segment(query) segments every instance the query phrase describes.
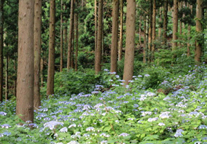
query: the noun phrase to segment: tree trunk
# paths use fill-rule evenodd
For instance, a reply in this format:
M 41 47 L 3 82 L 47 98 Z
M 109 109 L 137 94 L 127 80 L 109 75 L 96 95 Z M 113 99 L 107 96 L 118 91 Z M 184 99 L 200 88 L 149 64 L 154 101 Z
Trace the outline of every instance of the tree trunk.
M 55 70 L 54 71 L 55 58 L 55 0 L 50 0 L 50 17 L 49 34 L 49 54 L 48 65 L 48 69 L 47 86 L 47 96 L 52 95 L 50 94 L 54 94 L 54 76 Z
M 60 23 L 60 72 L 62 72 L 63 68 L 63 12 L 62 14 L 63 6 L 63 1 L 61 0 L 61 8 Z
M 117 72 L 117 56 L 118 52 L 117 54 L 118 50 L 118 17 L 119 13 L 118 15 L 119 11 L 119 0 L 113 0 L 113 12 L 112 17 L 113 15 L 112 26 L 112 38 L 111 53 L 111 72 Z
M 132 78 L 133 74 L 134 60 L 134 55 L 135 37 L 135 17 L 136 13 L 135 8 L 136 5 L 135 0 L 127 0 L 127 11 L 126 28 L 126 46 L 125 55 L 124 70 L 124 74 L 123 79 L 125 84 L 127 85 Z
M 19 8 L 18 29 L 18 60 L 17 87 L 16 114 L 24 121 L 28 121 L 28 120 L 33 122 L 34 114 L 33 106 L 34 82 L 34 30 L 34 1 L 32 0 L 19 0 Z
M 141 41 L 141 37 L 142 39 L 141 35 L 142 37 L 142 28 L 141 30 L 142 22 L 142 16 L 139 16 L 139 43 L 140 47 L 139 45 L 140 48 L 142 43 Z
M 94 5 L 95 12 L 94 17 L 95 15 L 95 50 L 97 47 L 97 0 L 95 0 Z
M 118 57 L 119 62 L 122 58 L 122 54 L 123 40 L 123 0 L 120 0 L 120 31 L 119 42 Z
M 101 53 L 102 47 L 102 34 L 103 20 L 102 21 L 103 17 L 103 0 L 99 0 L 98 11 L 98 25 L 97 40 L 97 47 L 95 51 L 95 71 L 97 75 L 101 70 L 101 57 L 102 53 L 101 55 L 102 51 Z
M 177 42 L 175 42 L 177 39 L 178 25 L 178 0 L 173 0 L 174 4 L 173 9 L 173 37 L 172 48 L 173 52 L 175 50 L 177 46 Z
M 144 42 L 143 55 L 143 63 L 146 63 L 146 56 L 147 42 L 147 32 L 148 34 L 147 29 L 147 25 L 146 27 L 147 23 L 147 18 L 145 15 L 144 20 L 144 34 L 145 32 L 144 37 Z
M 203 13 L 202 8 L 203 0 L 197 0 L 196 13 L 196 30 L 197 34 L 202 35 L 203 30 L 202 27 L 202 22 L 201 24 L 202 16 Z M 201 42 L 203 38 L 202 36 L 199 36 L 199 40 L 196 40 L 196 45 L 195 54 L 195 58 L 194 58 L 196 62 L 200 62 L 201 61 L 202 47 L 202 42 Z
M 164 3 L 164 14 L 163 27 L 163 31 L 164 45 L 168 44 L 167 43 L 167 32 L 168 18 L 167 14 L 168 12 L 168 0 L 165 0 Z
M 41 50 L 41 22 L 42 4 L 42 0 L 35 0 L 35 4 L 34 21 L 34 108 L 37 109 L 41 105 L 40 94 L 40 68 Z
M 75 13 L 75 25 L 76 35 L 75 40 L 76 38 L 75 42 L 76 40 L 76 45 L 75 48 L 76 46 L 75 57 L 75 71 L 78 71 L 78 36 L 79 38 L 78 31 L 78 13 Z M 78 3 L 77 1 L 76 3 Z
M 4 24 L 3 19 L 3 10 L 4 0 L 1 0 L 0 3 L 0 102 L 4 101 L 3 100 L 3 22 Z
M 66 26 L 65 26 L 63 31 L 64 39 L 64 57 L 67 58 L 68 42 L 67 44 L 68 39 L 67 34 L 68 34 L 67 31 L 67 26 Z M 67 23 L 67 21 L 65 21 L 64 24 L 66 25 Z M 64 61 L 64 58 L 63 59 Z
M 159 12 L 159 22 L 160 24 L 162 22 L 162 15 L 163 7 L 160 7 Z M 162 31 L 162 29 L 161 25 L 159 24 L 158 35 L 159 40 L 160 39 Z
M 191 44 L 190 46 L 191 35 L 190 37 L 191 33 L 191 27 L 192 26 L 188 25 L 188 37 L 187 50 L 187 57 L 190 57 L 191 53 L 190 55 L 190 48 Z
M 191 34 L 191 26 L 192 25 L 188 24 L 188 37 L 187 50 L 187 57 L 190 57 L 191 56 L 190 49 L 191 44 L 190 46 Z M 191 10 L 191 14 L 192 12 L 192 7 L 189 3 L 188 6 Z
M 41 87 L 45 86 L 44 85 L 44 76 L 43 72 L 44 68 L 44 60 L 41 56 L 40 69 L 40 75 L 41 83 Z
M 8 69 L 9 61 L 9 57 L 7 53 L 6 58 L 6 68 L 5 81 L 5 101 L 8 100 L 9 89 L 8 80 Z
M 73 28 L 74 14 L 74 0 L 71 0 L 70 15 L 70 28 L 69 37 L 68 46 L 68 50 L 67 65 L 67 66 L 68 71 L 71 67 L 71 63 L 72 55 L 71 57 L 72 52 L 72 48 L 73 44 L 72 45 L 73 40 L 72 42 L 73 36 Z
M 156 0 L 153 0 L 153 8 L 152 23 L 152 50 L 151 59 L 153 62 L 154 58 L 155 44 L 154 44 L 156 36 Z
M 148 23 L 149 23 L 148 38 L 148 60 L 151 61 L 152 47 L 152 16 L 153 6 L 152 8 L 153 4 L 152 6 L 153 0 L 150 0 L 150 6 L 149 19 Z

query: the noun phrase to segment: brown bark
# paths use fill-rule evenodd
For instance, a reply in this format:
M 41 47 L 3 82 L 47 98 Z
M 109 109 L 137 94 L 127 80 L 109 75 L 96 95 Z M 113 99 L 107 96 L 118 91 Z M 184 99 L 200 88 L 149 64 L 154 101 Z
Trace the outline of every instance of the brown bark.
M 71 63 L 72 55 L 71 57 L 72 53 L 72 49 L 73 43 L 72 45 L 73 40 L 72 42 L 73 36 L 73 30 L 74 16 L 74 0 L 71 0 L 70 15 L 70 28 L 69 37 L 68 46 L 68 50 L 67 65 L 67 66 L 68 71 L 71 67 Z
M 152 16 L 153 6 L 152 8 L 153 4 L 152 6 L 153 0 L 150 0 L 150 10 L 149 15 L 148 19 L 149 17 L 148 23 L 149 23 L 148 38 L 148 53 L 149 51 L 148 56 L 148 60 L 151 61 L 152 47 Z
M 136 5 L 135 0 L 127 0 L 127 11 L 126 28 L 126 45 L 125 56 L 124 69 L 124 73 L 123 80 L 126 82 L 123 82 L 127 85 L 132 78 L 133 74 L 134 62 L 134 56 L 135 36 L 135 14 L 136 16 L 135 7 Z
M 3 100 L 3 10 L 4 0 L 1 0 L 0 3 L 0 102 L 4 101 Z
M 48 96 L 52 94 L 54 94 L 54 77 L 55 69 L 54 71 L 55 57 L 55 0 L 50 0 L 50 17 L 49 34 L 49 54 L 48 65 L 48 69 L 47 86 L 47 94 Z
M 95 0 L 94 5 L 95 12 L 94 17 L 95 15 L 95 50 L 97 47 L 97 0 Z
M 159 23 L 163 22 L 162 21 L 162 12 L 163 8 L 162 6 L 159 10 Z M 162 37 L 161 36 L 162 31 L 162 27 L 160 26 L 159 25 L 158 34 L 158 38 Z
M 97 75 L 101 70 L 101 59 L 102 53 L 101 55 L 102 51 L 101 52 L 102 48 L 102 34 L 103 20 L 102 21 L 103 17 L 103 0 L 99 0 L 98 11 L 98 25 L 97 40 L 97 47 L 95 51 L 95 71 Z
M 114 72 L 118 71 L 117 70 L 117 56 L 118 52 L 117 54 L 118 50 L 118 17 L 119 13 L 118 15 L 119 11 L 119 0 L 113 0 L 113 12 L 112 17 L 113 15 L 112 26 L 112 39 L 111 54 L 111 70 L 109 71 Z
M 41 50 L 41 22 L 42 4 L 42 0 L 35 0 L 35 5 L 34 10 L 35 8 L 34 17 L 34 109 L 39 108 L 40 104 L 41 106 L 40 93 L 40 68 Z
M 122 58 L 122 54 L 123 40 L 123 0 L 120 0 L 120 32 L 119 41 L 118 56 L 118 57 L 119 62 Z
M 196 5 L 197 3 L 196 10 L 196 32 L 201 35 L 202 32 L 203 32 L 201 20 L 202 20 L 202 13 L 203 15 L 202 8 L 203 0 L 197 0 Z M 201 61 L 202 47 L 202 42 L 201 42 L 203 38 L 202 39 L 202 35 L 201 37 L 200 35 L 199 40 L 196 40 L 196 45 L 195 54 L 195 58 L 194 58 L 196 62 L 200 62 Z
M 67 41 L 68 43 L 67 31 L 67 27 L 68 26 L 65 26 L 63 32 L 64 38 L 64 56 L 66 59 L 67 55 L 67 50 L 68 46 L 67 48 L 68 44 Z M 63 22 L 65 23 L 65 25 L 67 24 L 67 21 Z M 63 59 L 64 59 L 64 58 L 63 57 Z
M 174 4 L 173 9 L 173 37 L 172 48 L 173 52 L 175 50 L 177 46 L 177 42 L 175 42 L 177 39 L 178 25 L 178 0 L 173 0 Z
M 191 34 L 191 26 L 192 25 L 188 24 L 188 37 L 187 50 L 187 57 L 190 57 L 191 53 L 190 52 L 190 48 L 191 44 L 190 46 Z M 192 7 L 189 3 L 187 6 L 191 9 L 191 14 L 192 12 Z
M 164 45 L 168 44 L 167 43 L 167 32 L 168 18 L 167 14 L 168 12 L 168 0 L 165 0 L 164 3 L 164 14 L 163 27 L 163 31 Z
M 45 86 L 44 85 L 44 76 L 43 72 L 44 68 L 44 60 L 41 56 L 40 67 L 40 75 L 41 83 L 41 87 Z
M 155 45 L 154 41 L 155 43 L 156 33 L 156 0 L 153 0 L 153 7 L 152 22 L 152 50 L 151 59 L 153 62 L 154 58 Z
M 8 69 L 9 61 L 9 57 L 7 53 L 6 58 L 6 72 L 5 76 L 6 74 L 5 79 L 5 101 L 8 100 L 9 89 L 8 78 L 9 77 L 8 74 Z
M 190 39 L 191 30 L 191 26 L 189 24 L 188 26 L 188 37 L 187 50 L 187 57 L 190 57 L 191 53 L 190 55 L 190 45 L 191 47 L 190 42 L 191 37 Z
M 78 31 L 78 13 L 75 13 L 75 23 L 76 37 L 75 36 L 76 41 L 75 39 L 76 44 L 75 49 L 76 47 L 75 56 L 75 71 L 78 71 L 78 36 L 79 38 Z
M 32 0 L 19 0 L 19 8 L 18 29 L 18 58 L 17 89 L 17 97 L 16 110 L 16 114 L 24 121 L 28 121 L 28 120 L 33 122 L 34 115 L 33 104 L 34 84 L 34 32 L 34 1 Z
M 146 36 L 147 32 L 147 28 L 146 23 L 147 25 L 147 20 L 145 19 L 147 19 L 145 15 L 144 20 L 144 33 L 145 31 L 144 38 L 144 43 L 143 56 L 143 63 L 146 63 L 146 55 L 147 41 L 147 34 Z
M 63 68 L 63 12 L 62 14 L 63 6 L 63 1 L 61 0 L 61 8 L 60 23 L 60 72 L 62 72 Z
M 142 34 L 142 28 L 141 30 L 142 22 L 142 16 L 139 16 L 139 44 L 141 47 L 141 42 L 142 44 L 141 40 L 142 36 L 141 38 Z

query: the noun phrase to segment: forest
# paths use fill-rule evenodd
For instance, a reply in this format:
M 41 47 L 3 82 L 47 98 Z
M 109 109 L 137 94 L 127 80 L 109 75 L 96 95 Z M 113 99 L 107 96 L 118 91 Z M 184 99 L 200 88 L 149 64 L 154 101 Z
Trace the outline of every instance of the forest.
M 207 26 L 207 0 L 83 0 L 0 0 L 0 144 L 125 144 L 207 144 Z

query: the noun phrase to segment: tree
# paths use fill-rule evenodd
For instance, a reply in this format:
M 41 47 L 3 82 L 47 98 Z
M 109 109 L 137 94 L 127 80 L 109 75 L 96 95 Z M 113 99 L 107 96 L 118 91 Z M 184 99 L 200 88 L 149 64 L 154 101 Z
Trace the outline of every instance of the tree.
M 55 94 L 54 93 L 54 73 L 55 69 L 54 71 L 55 55 L 55 0 L 50 0 L 50 17 L 49 34 L 49 54 L 48 65 L 48 69 L 47 86 L 47 95 Z
M 63 11 L 62 13 L 63 7 L 63 1 L 61 0 L 61 7 L 60 22 L 60 73 L 62 71 L 63 67 Z
M 153 62 L 154 56 L 155 46 L 154 42 L 156 37 L 156 0 L 153 0 L 153 5 L 152 20 L 152 52 L 151 59 Z
M 125 80 L 125 84 L 128 84 L 129 82 L 129 80 L 131 80 L 133 75 L 134 59 L 134 55 L 135 37 L 135 7 L 136 5 L 135 0 L 127 0 L 127 11 L 126 28 L 126 46 L 125 55 L 124 70 L 124 74 L 123 79 Z
M 33 121 L 34 114 L 33 105 L 34 84 L 34 44 L 34 0 L 19 0 L 19 11 L 18 28 L 19 26 L 18 33 L 18 58 L 17 89 L 17 95 L 16 114 L 24 121 Z
M 0 3 L 0 102 L 3 101 L 3 8 L 4 0 L 1 0 Z
M 196 40 L 196 45 L 195 54 L 195 58 L 194 58 L 196 62 L 200 62 L 201 61 L 202 45 L 203 34 L 201 33 L 203 32 L 202 27 L 202 22 L 201 24 L 202 17 L 203 11 L 202 13 L 202 8 L 203 0 L 197 0 L 196 11 L 196 31 L 199 36 L 199 39 Z
M 68 50 L 67 65 L 67 66 L 68 71 L 71 67 L 71 63 L 73 63 L 71 61 L 72 57 L 71 53 L 72 55 L 72 45 L 73 47 L 72 43 L 73 35 L 73 30 L 74 16 L 74 0 L 71 0 L 70 15 L 70 28 L 69 37 L 68 46 Z
M 94 5 L 94 10 L 95 8 L 94 12 L 95 11 L 94 15 L 95 19 L 95 50 L 97 47 L 97 0 L 95 0 Z
M 113 12 L 112 17 L 113 15 L 112 26 L 112 39 L 111 44 L 112 42 L 111 49 L 111 72 L 116 72 L 117 70 L 117 56 L 118 52 L 117 54 L 118 50 L 118 21 L 119 5 L 119 0 L 113 0 Z
M 177 42 L 175 42 L 177 39 L 178 25 L 178 0 L 173 0 L 174 3 L 172 4 L 174 5 L 173 8 L 173 35 L 172 50 L 174 51 L 175 50 L 177 46 Z
M 168 0 L 165 0 L 164 3 L 164 8 L 163 12 L 164 10 L 164 14 L 163 27 L 163 32 L 164 30 L 163 34 L 164 40 L 164 45 L 168 44 L 167 43 L 167 32 L 168 18 L 167 14 L 168 12 Z
M 74 22 L 75 27 L 74 25 L 76 33 L 75 36 L 76 45 L 75 48 L 76 46 L 75 55 L 75 71 L 79 70 L 78 69 L 78 36 L 79 38 L 78 31 L 78 13 L 76 12 L 74 16 L 74 17 L 75 24 Z M 76 7 L 78 5 L 78 1 L 76 0 Z
M 40 95 L 40 68 L 41 50 L 41 22 L 42 4 L 42 0 L 35 0 L 35 5 L 34 10 L 35 8 L 34 17 L 34 108 L 39 108 L 40 104 L 41 106 Z
M 97 48 L 95 50 L 95 71 L 97 75 L 101 70 L 101 58 L 102 42 L 102 35 L 103 19 L 102 21 L 103 17 L 103 0 L 99 0 L 98 11 L 98 25 L 97 40 Z
M 122 45 L 123 41 L 123 0 L 120 0 L 120 32 L 119 41 L 118 56 L 118 58 L 119 62 L 122 58 L 122 51 L 123 43 Z

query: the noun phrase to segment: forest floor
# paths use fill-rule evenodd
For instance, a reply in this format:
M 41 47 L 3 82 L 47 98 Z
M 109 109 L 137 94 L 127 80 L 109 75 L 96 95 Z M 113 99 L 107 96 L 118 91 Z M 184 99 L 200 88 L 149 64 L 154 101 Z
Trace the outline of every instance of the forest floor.
M 117 75 L 115 79 L 108 79 L 113 86 L 111 89 L 103 92 L 99 91 L 104 87 L 101 85 L 96 85 L 95 90 L 87 94 L 82 93 L 70 95 L 62 95 L 56 94 L 47 99 L 42 100 L 42 106 L 35 114 L 34 123 L 29 122 L 22 125 L 19 124 L 20 120 L 15 115 L 15 101 L 8 101 L 0 104 L 0 143 L 5 144 L 25 144 L 31 143 L 45 144 L 49 143 L 56 144 L 84 144 L 88 143 L 93 144 L 102 144 L 115 143 L 124 144 L 135 143 L 145 144 L 149 143 L 154 144 L 196 143 L 207 144 L 207 70 L 204 66 L 194 68 L 188 74 L 172 77 L 166 77 L 164 81 L 160 83 L 159 87 L 155 89 L 150 88 L 146 89 L 146 83 L 151 83 L 146 80 L 151 76 L 149 74 L 134 76 L 130 85 L 126 88 L 123 87 L 123 81 Z

